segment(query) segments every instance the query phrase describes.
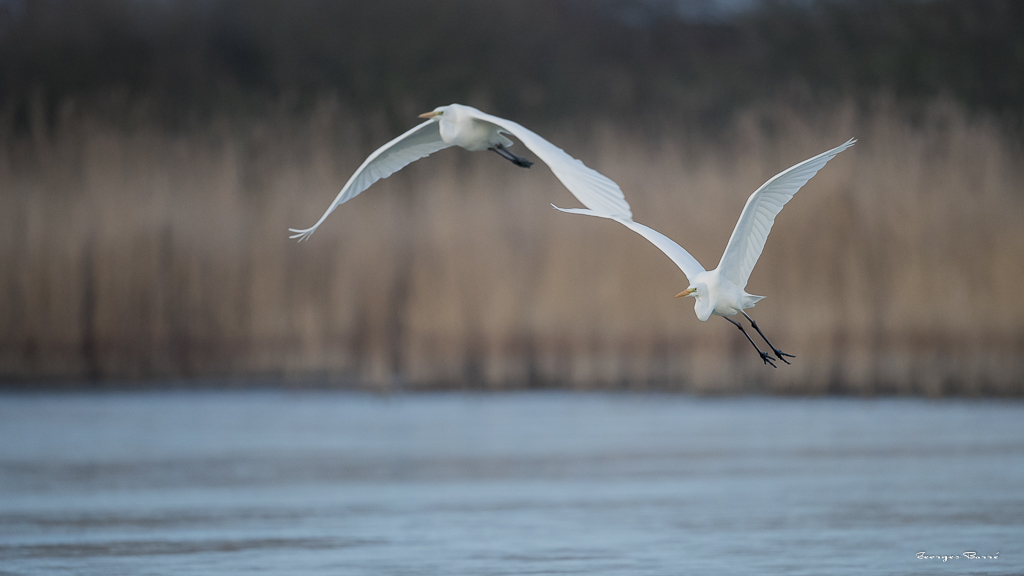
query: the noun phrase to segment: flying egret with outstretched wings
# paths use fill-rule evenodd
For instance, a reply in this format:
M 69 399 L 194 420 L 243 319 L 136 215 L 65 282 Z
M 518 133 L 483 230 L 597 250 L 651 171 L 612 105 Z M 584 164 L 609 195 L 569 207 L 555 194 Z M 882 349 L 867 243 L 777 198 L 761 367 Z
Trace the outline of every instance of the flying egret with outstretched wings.
M 568 190 L 588 208 L 607 215 L 631 219 L 630 208 L 617 184 L 528 129 L 515 122 L 487 114 L 469 106 L 452 104 L 421 115 L 426 121 L 389 142 L 371 154 L 355 172 L 318 221 L 308 229 L 289 229 L 299 241 L 307 239 L 338 206 L 360 194 L 378 180 L 387 177 L 415 161 L 450 146 L 458 146 L 471 151 L 492 150 L 519 167 L 529 168 L 533 162 L 511 153 L 508 148 L 514 143 L 505 134 L 513 136 L 545 163 Z
M 776 217 L 785 205 L 828 161 L 854 144 L 857 140 L 851 139 L 842 145 L 804 161 L 776 175 L 759 188 L 748 198 L 718 266 L 713 270 L 707 272 L 697 260 L 678 244 L 662 234 L 627 217 L 592 209 L 569 209 L 555 208 L 564 212 L 596 216 L 615 220 L 646 238 L 665 253 L 677 265 L 687 278 L 690 286 L 675 297 L 695 297 L 695 313 L 699 320 L 706 321 L 712 314 L 721 316 L 740 329 L 758 352 L 765 364 L 775 365 L 769 354 L 758 347 L 739 323 L 729 317 L 742 313 L 768 345 L 777 359 L 789 364 L 787 359 L 795 356 L 783 352 L 770 343 L 754 320 L 743 311 L 765 297 L 746 293 L 745 288 L 753 268 L 761 254 Z

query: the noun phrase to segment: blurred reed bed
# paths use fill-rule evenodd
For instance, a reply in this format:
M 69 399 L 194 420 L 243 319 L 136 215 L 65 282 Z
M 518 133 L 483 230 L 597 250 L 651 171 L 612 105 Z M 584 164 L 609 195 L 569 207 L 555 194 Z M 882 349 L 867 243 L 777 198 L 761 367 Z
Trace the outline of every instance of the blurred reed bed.
M 447 150 L 411 166 L 340 208 L 306 244 L 287 239 L 287 229 L 313 223 L 366 154 L 394 135 L 384 120 L 364 120 L 328 100 L 300 117 L 284 108 L 259 120 L 223 117 L 172 132 L 131 112 L 116 124 L 67 105 L 49 125 L 36 113 L 28 137 L 0 125 L 0 376 L 10 384 L 34 381 L 266 376 L 288 382 L 383 389 L 565 387 L 593 389 L 666 389 L 702 392 L 981 394 L 1008 395 L 1024 392 L 1024 306 L 1015 291 L 1024 279 L 1024 185 L 1019 144 L 992 122 L 974 119 L 942 102 L 911 119 L 882 103 L 869 110 L 840 105 L 809 113 L 780 106 L 751 110 L 711 139 L 699 133 L 652 136 L 611 124 L 538 128 L 541 133 L 620 183 L 640 220 L 684 244 L 708 269 L 716 264 L 748 194 L 780 170 L 857 135 L 861 142 L 829 164 L 781 214 L 747 290 L 769 296 L 751 312 L 775 343 L 798 356 L 793 365 L 766 369 L 739 333 L 722 319 L 697 322 L 690 302 L 671 298 L 687 281 L 668 259 L 646 241 L 613 222 L 556 213 L 547 204 L 577 205 L 543 165 L 521 170 L 493 155 Z

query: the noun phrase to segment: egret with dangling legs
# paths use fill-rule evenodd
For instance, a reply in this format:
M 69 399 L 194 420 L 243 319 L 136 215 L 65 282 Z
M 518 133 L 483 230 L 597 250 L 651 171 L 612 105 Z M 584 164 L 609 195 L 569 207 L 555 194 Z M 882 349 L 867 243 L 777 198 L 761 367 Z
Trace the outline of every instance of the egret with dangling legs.
M 380 179 L 387 177 L 415 161 L 445 148 L 458 146 L 470 151 L 491 150 L 519 167 L 528 168 L 534 163 L 513 153 L 507 148 L 514 143 L 506 135 L 513 136 L 545 163 L 568 190 L 587 207 L 603 214 L 632 219 L 630 208 L 617 184 L 528 129 L 515 122 L 487 114 L 469 106 L 451 104 L 420 115 L 425 121 L 384 145 L 371 154 L 355 172 L 317 222 L 308 229 L 290 229 L 293 239 L 306 240 L 337 207 L 358 195 Z
M 693 297 L 695 314 L 700 321 L 706 321 L 713 314 L 724 318 L 740 330 L 757 351 L 765 365 L 776 367 L 775 359 L 790 364 L 788 359 L 796 356 L 781 351 L 770 342 L 757 324 L 744 310 L 752 307 L 764 297 L 746 293 L 745 288 L 753 268 L 761 254 L 776 217 L 788 201 L 832 158 L 855 143 L 856 139 L 851 139 L 842 145 L 804 161 L 774 176 L 754 192 L 747 200 L 718 265 L 714 270 L 708 271 L 680 245 L 658 232 L 629 218 L 601 212 L 595 209 L 571 209 L 555 208 L 564 212 L 602 217 L 617 221 L 644 237 L 665 253 L 682 270 L 690 285 L 675 297 Z M 742 314 L 765 342 L 774 356 L 761 349 L 739 322 L 732 319 L 737 314 Z

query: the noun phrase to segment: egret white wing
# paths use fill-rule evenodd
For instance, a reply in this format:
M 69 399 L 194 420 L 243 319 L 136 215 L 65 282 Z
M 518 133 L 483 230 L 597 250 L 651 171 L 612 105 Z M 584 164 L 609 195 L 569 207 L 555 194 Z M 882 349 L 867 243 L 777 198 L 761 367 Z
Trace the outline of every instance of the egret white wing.
M 842 145 L 804 161 L 774 176 L 754 192 L 748 199 L 728 243 L 718 267 L 720 273 L 740 288 L 744 288 L 755 265 L 761 254 L 776 217 L 788 201 L 831 159 L 854 144 L 857 139 L 851 139 Z
M 616 221 L 644 237 L 657 247 L 673 261 L 687 277 L 688 281 L 692 283 L 697 275 L 705 270 L 697 260 L 683 248 L 674 241 L 657 231 L 647 226 L 638 223 L 629 218 L 625 218 L 606 215 L 593 210 L 583 209 L 565 209 L 552 205 L 556 209 L 563 212 L 601 217 Z
M 549 166 L 554 174 L 572 194 L 586 206 L 602 214 L 630 219 L 632 215 L 630 207 L 618 185 L 610 179 L 585 165 L 582 161 L 571 156 L 539 135 L 515 122 L 484 113 L 475 109 L 471 109 L 474 117 L 495 125 L 502 131 L 515 137 Z
M 293 234 L 290 238 L 297 238 L 301 241 L 307 239 L 339 205 L 353 198 L 379 180 L 387 177 L 415 161 L 450 146 L 442 140 L 436 119 L 431 119 L 413 128 L 384 145 L 371 154 L 354 173 L 322 216 L 312 227 L 304 230 L 290 229 Z

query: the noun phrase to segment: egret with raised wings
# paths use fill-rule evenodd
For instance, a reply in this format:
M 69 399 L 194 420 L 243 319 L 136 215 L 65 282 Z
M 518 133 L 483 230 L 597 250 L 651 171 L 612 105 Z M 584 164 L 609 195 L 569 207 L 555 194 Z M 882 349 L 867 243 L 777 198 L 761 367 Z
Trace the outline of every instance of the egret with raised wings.
M 312 227 L 304 230 L 289 229 L 299 241 L 307 239 L 338 206 L 360 194 L 378 180 L 387 177 L 413 162 L 450 146 L 459 146 L 470 151 L 491 150 L 520 167 L 529 168 L 533 163 L 508 151 L 513 142 L 505 134 L 515 137 L 547 165 L 568 190 L 587 207 L 606 215 L 631 219 L 630 208 L 617 184 L 528 129 L 515 122 L 487 114 L 469 106 L 451 104 L 420 115 L 427 120 L 386 144 L 371 154 L 354 173 L 322 216 Z
M 708 271 L 682 247 L 664 235 L 627 217 L 602 212 L 596 209 L 569 209 L 555 208 L 564 212 L 597 216 L 617 221 L 644 237 L 665 253 L 683 271 L 690 285 L 675 297 L 695 297 L 695 313 L 699 320 L 706 321 L 713 314 L 724 318 L 741 330 L 757 351 L 766 365 L 776 366 L 768 352 L 761 350 L 740 323 L 730 317 L 742 313 L 774 353 L 775 358 L 789 364 L 788 358 L 796 357 L 777 349 L 765 336 L 757 324 L 744 310 L 752 307 L 764 297 L 746 293 L 745 288 L 753 268 L 761 254 L 775 219 L 786 203 L 832 158 L 855 143 L 853 138 L 842 145 L 804 161 L 774 176 L 754 192 L 747 200 L 717 268 Z

